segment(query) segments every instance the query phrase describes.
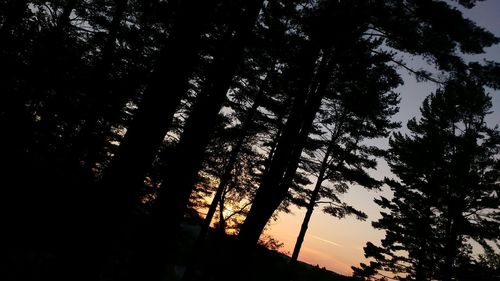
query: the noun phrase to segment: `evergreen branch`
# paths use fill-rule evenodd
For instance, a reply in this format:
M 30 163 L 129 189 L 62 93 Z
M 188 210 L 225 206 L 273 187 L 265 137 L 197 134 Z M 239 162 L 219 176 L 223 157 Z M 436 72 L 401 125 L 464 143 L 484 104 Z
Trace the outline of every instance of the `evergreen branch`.
M 445 83 L 429 75 L 423 73 L 408 66 L 403 62 L 399 60 L 397 60 L 392 57 L 388 60 L 402 67 L 408 71 L 412 73 L 418 77 L 421 77 L 427 80 L 435 83 L 440 85 L 444 85 Z M 384 53 L 371 48 L 371 52 L 381 55 L 387 55 Z

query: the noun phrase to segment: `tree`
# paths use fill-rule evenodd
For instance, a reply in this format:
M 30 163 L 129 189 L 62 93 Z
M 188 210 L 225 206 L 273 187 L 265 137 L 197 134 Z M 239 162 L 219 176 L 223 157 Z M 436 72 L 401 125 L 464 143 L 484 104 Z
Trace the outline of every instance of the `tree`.
M 497 244 L 500 238 L 496 232 L 499 226 L 498 215 L 499 200 L 497 194 L 499 173 L 497 156 L 500 150 L 500 141 L 498 128 L 488 128 L 484 119 L 491 107 L 490 97 L 486 95 L 480 83 L 460 76 L 452 80 L 425 100 L 421 109 L 421 120 L 411 119 L 408 124 L 411 135 L 395 134 L 390 143 L 390 155 L 388 160 L 393 172 L 400 179 L 386 181 L 395 195 L 390 201 L 383 197 L 375 201 L 382 207 L 388 210 L 378 222 L 374 223 L 374 227 L 386 230 L 386 236 L 382 241 L 382 248 L 369 243 L 365 249 L 365 256 L 375 258 L 369 266 L 361 264 L 361 269 L 355 269 L 355 273 L 360 276 L 377 278 L 382 271 L 389 271 L 397 275 L 403 276 L 408 280 L 460 280 L 467 277 L 457 273 L 477 262 L 469 248 L 471 241 L 475 241 L 481 245 L 487 253 L 491 251 L 491 243 Z
M 2 58 L 9 58 L 8 64 L 2 64 L 2 73 L 8 73 L 8 83 L 2 83 L 1 128 L 9 138 L 2 138 L 2 157 L 8 151 L 8 157 L 2 159 L 2 166 L 11 168 L 2 171 L 2 214 L 9 219 L 5 226 L 12 230 L 9 248 L 6 252 L 10 257 L 19 256 L 12 267 L 27 272 L 34 268 L 31 264 L 40 262 L 52 266 L 58 265 L 59 270 L 48 270 L 42 279 L 51 279 L 51 275 L 62 275 L 66 272 L 83 272 L 78 278 L 86 279 L 96 272 L 103 244 L 101 240 L 105 235 L 94 231 L 102 226 L 98 221 L 105 215 L 95 208 L 104 193 L 93 185 L 94 174 L 83 174 L 80 160 L 84 159 L 76 149 L 75 140 L 80 140 L 85 152 L 95 148 L 77 138 L 82 134 L 82 125 L 91 121 L 86 118 L 93 113 L 103 116 L 99 111 L 109 100 L 97 100 L 94 91 L 97 87 L 94 79 L 102 65 L 96 67 L 103 54 L 103 43 L 106 39 L 116 47 L 112 70 L 114 93 L 119 92 L 124 95 L 123 104 L 129 99 L 136 101 L 144 84 L 142 80 L 151 69 L 150 60 L 162 42 L 158 40 L 158 33 L 148 32 L 141 25 L 142 8 L 137 1 L 128 1 L 132 8 L 125 15 L 128 24 L 119 30 L 116 38 L 106 36 L 110 26 L 106 23 L 113 13 L 114 1 L 64 1 L 56 0 L 51 1 L 2 1 L 2 28 L 11 43 L 8 47 L 2 37 Z M 8 25 L 4 25 L 4 4 L 15 4 L 17 10 L 6 13 L 12 19 Z M 108 113 L 98 121 L 108 124 L 114 121 L 122 122 L 121 118 Z M 96 127 L 91 129 L 108 136 L 112 128 Z M 110 159 L 108 154 L 100 164 Z M 109 153 L 108 147 L 99 149 Z M 29 261 L 29 256 L 35 256 L 34 261 Z M 131 36 L 134 32 L 143 36 Z M 156 41 L 150 45 L 151 37 Z M 152 22 L 158 19 L 149 17 Z
M 0 91 L 1 216 L 9 235 L 2 239 L 2 264 L 15 280 L 27 280 L 29 275 L 46 280 L 66 279 L 70 275 L 82 280 L 158 279 L 169 255 L 171 264 L 183 261 L 172 252 L 176 230 L 186 218 L 195 196 L 211 194 L 216 187 L 205 179 L 221 180 L 218 222 L 222 230 L 231 217 L 223 214 L 235 204 L 244 207 L 236 225 L 241 243 L 234 250 L 244 263 L 268 220 L 290 207 L 290 187 L 301 188 L 307 180 L 305 173 L 318 167 L 306 158 L 320 147 L 321 122 L 337 106 L 347 107 L 358 116 L 352 127 L 344 126 L 342 136 L 332 150 L 332 178 L 358 181 L 363 177 L 359 168 L 371 166 L 370 160 L 355 167 L 350 164 L 378 151 L 355 141 L 375 137 L 385 125 L 384 102 L 393 103 L 383 90 L 397 84 L 393 69 L 402 67 L 422 77 L 433 79 L 427 72 L 412 69 L 396 57 L 399 51 L 422 56 L 445 70 L 471 68 L 470 75 L 485 85 L 498 85 L 498 63 L 464 64 L 459 53 L 474 53 L 499 40 L 463 17 L 443 0 L 401 1 L 309 1 L 256 1 L 64 0 L 0 0 Z M 494 264 L 495 257 L 486 254 L 476 265 Z M 457 253 L 459 264 L 466 264 L 467 250 Z M 470 8 L 476 1 L 457 1 Z M 337 117 L 331 122 L 342 123 Z
M 297 93 L 284 130 L 268 170 L 263 176 L 261 185 L 256 195 L 249 213 L 238 236 L 241 244 L 240 252 L 248 256 L 270 217 L 286 196 L 288 189 L 295 174 L 303 147 L 316 113 L 319 109 L 323 97 L 321 91 L 315 91 L 317 85 L 313 77 L 321 77 L 321 69 L 328 64 L 325 55 L 319 57 L 320 51 L 328 55 L 331 47 L 335 52 L 334 61 L 344 55 L 338 49 L 346 50 L 371 30 L 376 31 L 385 44 L 395 49 L 421 55 L 433 61 L 443 70 L 463 67 L 463 62 L 455 53 L 457 45 L 464 52 L 474 52 L 481 51 L 483 47 L 494 44 L 497 40 L 492 34 L 477 28 L 472 22 L 465 20 L 459 12 L 443 2 L 428 1 L 407 3 L 387 1 L 377 1 L 366 3 L 341 1 L 339 2 L 320 2 L 315 5 L 306 5 L 302 11 L 309 12 L 317 22 L 304 20 L 307 24 L 302 27 L 301 31 L 308 35 L 309 50 L 307 54 L 309 59 L 304 59 L 302 86 L 296 88 Z M 444 13 L 464 29 L 472 37 L 477 37 L 478 41 L 470 42 L 462 36 L 454 26 L 443 26 L 441 19 Z M 428 44 L 429 37 L 447 34 L 438 38 L 446 38 L 442 45 Z M 431 12 L 434 8 L 438 8 L 443 12 L 438 15 Z M 342 30 L 334 29 L 342 25 Z M 317 73 L 315 67 L 318 60 Z
M 196 179 L 196 175 L 201 166 L 205 150 L 210 138 L 210 133 L 215 124 L 219 112 L 226 98 L 229 88 L 237 67 L 241 60 L 245 46 L 250 35 L 261 7 L 262 2 L 256 2 L 245 7 L 244 12 L 234 28 L 227 33 L 231 36 L 222 38 L 221 46 L 217 49 L 212 68 L 206 79 L 205 84 L 189 115 L 178 143 L 169 160 L 168 168 L 164 171 L 163 180 L 164 186 L 160 189 L 154 210 L 157 216 L 170 218 L 171 223 L 175 225 L 179 224 L 184 213 Z
M 311 133 L 312 149 L 305 147 L 304 153 L 310 158 L 303 160 L 302 168 L 316 177 L 316 182 L 312 191 L 307 193 L 307 209 L 290 262 L 291 272 L 295 266 L 314 208 L 320 203 L 328 205 L 322 211 L 338 218 L 342 218 L 348 215 L 356 215 L 358 219 L 367 219 L 365 214 L 344 203 L 338 198 L 337 194 L 347 192 L 350 184 L 357 184 L 366 188 L 377 188 L 382 184 L 370 176 L 366 170 L 376 168 L 376 157 L 383 156 L 383 151 L 375 147 L 362 144 L 367 140 L 387 136 L 391 129 L 397 128 L 398 124 L 390 121 L 391 116 L 397 111 L 398 95 L 388 90 L 401 82 L 397 73 L 376 56 L 372 58 L 366 53 L 367 57 L 361 60 L 350 69 L 347 65 L 341 68 L 348 73 L 336 73 L 336 77 L 339 81 L 333 82 L 322 108 L 319 113 L 317 133 Z M 354 99 L 359 100 L 362 96 L 364 100 L 371 100 L 373 104 L 378 103 L 370 110 L 360 107 L 351 101 Z M 355 81 L 360 73 L 364 73 L 364 81 Z M 330 185 L 323 185 L 324 181 L 329 181 Z M 374 65 L 370 65 L 370 59 L 374 60 Z M 381 77 L 385 77 L 384 81 L 392 82 L 381 82 Z M 350 73 L 356 73 L 352 78 Z M 319 156 L 320 163 L 316 160 Z M 364 66 L 365 70 L 360 68 Z
M 198 172 L 201 167 L 207 145 L 210 139 L 211 131 L 216 125 L 218 114 L 224 103 L 236 69 L 242 58 L 247 41 L 252 33 L 253 27 L 261 9 L 262 1 L 255 1 L 245 5 L 240 17 L 224 34 L 215 50 L 214 58 L 200 93 L 193 105 L 178 142 L 168 160 L 167 168 L 162 173 L 162 184 L 152 205 L 150 231 L 154 234 L 153 239 L 158 245 L 154 248 L 142 244 L 136 254 L 141 257 L 139 269 L 131 275 L 142 274 L 145 270 L 151 279 L 160 279 L 163 273 L 164 266 L 170 254 L 169 249 L 174 240 L 188 206 L 190 196 L 196 182 Z M 138 195 L 129 194 L 129 199 L 137 199 Z M 165 224 L 166 220 L 169 224 L 168 228 Z
M 108 209 L 112 213 L 121 216 L 128 214 L 137 206 L 141 187 L 146 173 L 153 161 L 157 151 L 172 123 L 173 117 L 183 97 L 185 97 L 189 78 L 197 61 L 201 35 L 207 23 L 212 7 L 211 1 L 183 1 L 179 6 L 175 15 L 176 21 L 167 43 L 160 55 L 143 96 L 137 112 L 134 117 L 133 122 L 128 128 L 119 150 L 109 170 L 102 181 L 103 188 L 108 190 L 105 199 L 107 205 L 114 201 L 117 205 Z M 166 95 L 162 93 L 166 84 L 170 94 Z
M 285 32 L 287 25 L 283 23 L 282 12 L 293 7 L 291 3 L 280 3 L 276 2 L 266 5 L 262 17 L 258 18 L 256 29 L 253 37 L 254 42 L 247 47 L 246 60 L 238 72 L 235 83 L 231 88 L 230 109 L 234 110 L 233 119 L 242 123 L 233 127 L 236 131 L 236 139 L 232 145 L 227 161 L 223 168 L 223 173 L 219 175 L 220 181 L 206 217 L 204 225 L 200 234 L 203 239 L 220 200 L 227 191 L 226 187 L 231 180 L 234 168 L 241 154 L 249 154 L 244 151 L 252 150 L 250 146 L 258 145 L 259 135 L 267 135 L 271 134 L 270 130 L 274 125 L 272 120 L 266 114 L 281 114 L 275 111 L 282 110 L 287 105 L 286 97 L 278 97 L 284 78 L 288 53 L 283 51 L 290 43 L 289 35 Z M 251 95 L 251 103 L 247 108 L 243 107 L 247 101 Z M 241 157 L 247 157 L 260 158 L 254 154 Z M 264 107 L 268 112 L 264 113 L 258 108 Z M 224 204 L 220 204 L 220 213 Z M 253 166 L 259 166 L 256 162 Z

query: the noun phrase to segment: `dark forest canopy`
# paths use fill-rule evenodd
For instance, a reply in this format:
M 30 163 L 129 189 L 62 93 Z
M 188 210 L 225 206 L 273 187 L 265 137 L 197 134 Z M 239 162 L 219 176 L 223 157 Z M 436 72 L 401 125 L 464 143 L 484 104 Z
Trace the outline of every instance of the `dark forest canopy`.
M 311 214 L 320 199 L 330 202 L 323 211 L 340 218 L 352 214 L 364 219 L 364 213 L 342 202 L 337 195 L 347 192 L 350 184 L 377 189 L 384 183 L 369 176 L 379 158 L 386 157 L 399 178 L 398 167 L 405 166 L 398 151 L 416 139 L 394 134 L 389 151 L 367 144 L 372 139 L 389 137 L 400 124 L 393 121 L 400 98 L 395 89 L 402 84 L 401 69 L 421 79 L 442 84 L 442 89 L 428 98 L 422 110 L 423 118 L 450 118 L 463 133 L 428 142 L 428 148 L 439 149 L 442 142 L 453 142 L 432 156 L 450 155 L 463 148 L 460 157 L 484 159 L 484 163 L 451 160 L 438 167 L 447 173 L 430 193 L 412 184 L 426 174 L 405 172 L 407 182 L 387 181 L 402 202 L 376 201 L 393 212 L 375 226 L 399 237 L 410 229 L 390 229 L 391 214 L 424 200 L 418 196 L 428 196 L 428 209 L 408 213 L 410 223 L 426 219 L 431 246 L 425 256 L 430 259 L 441 256 L 439 272 L 425 271 L 424 277 L 449 280 L 465 271 L 470 274 L 498 275 L 498 247 L 498 231 L 493 231 L 498 221 L 498 130 L 484 127 L 484 118 L 490 102 L 482 87 L 499 88 L 498 62 L 465 62 L 463 55 L 481 53 L 500 39 L 464 17 L 456 5 L 471 9 L 477 1 L 403 0 L 345 0 L 229 1 L 195 0 L 168 1 L 152 0 L 56 0 L 48 1 L 0 0 L 0 164 L 0 212 L 6 235 L 2 238 L 1 271 L 10 280 L 72 280 L 165 280 L 180 263 L 185 269 L 184 280 L 239 280 L 252 279 L 253 252 L 267 223 L 281 211 L 288 211 L 291 205 L 306 206 Z M 452 194 L 443 189 L 465 176 L 464 169 L 483 173 L 489 180 L 473 185 L 461 184 Z M 400 54 L 423 58 L 441 74 L 439 78 L 400 59 Z M 466 238 L 476 239 L 485 250 L 480 267 L 465 251 Z M 183 225 L 200 224 L 202 229 L 189 253 L 176 251 L 189 243 Z M 462 216 L 484 208 L 483 229 Z M 456 198 L 465 198 L 474 204 L 451 210 Z M 386 242 L 377 252 L 396 257 L 390 242 Z M 416 135 L 427 133 L 415 119 L 409 125 Z M 377 269 L 395 264 L 365 265 L 365 275 Z M 413 258 L 414 239 L 401 241 Z M 412 160 L 431 161 L 417 151 Z M 197 212 L 205 208 L 209 210 L 204 222 Z M 307 230 L 307 217 L 303 225 L 302 240 Z M 283 279 L 293 276 L 292 265 Z M 215 220 L 218 232 L 208 227 Z M 210 207 L 205 198 L 213 198 Z M 446 226 L 442 232 L 434 226 Z

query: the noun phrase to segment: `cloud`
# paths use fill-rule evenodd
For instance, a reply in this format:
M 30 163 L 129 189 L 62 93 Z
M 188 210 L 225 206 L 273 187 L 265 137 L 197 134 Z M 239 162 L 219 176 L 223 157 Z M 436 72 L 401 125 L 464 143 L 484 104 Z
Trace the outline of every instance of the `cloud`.
M 311 235 L 309 236 L 320 241 L 330 244 L 334 246 L 343 248 L 344 246 L 338 243 L 322 238 L 314 235 Z

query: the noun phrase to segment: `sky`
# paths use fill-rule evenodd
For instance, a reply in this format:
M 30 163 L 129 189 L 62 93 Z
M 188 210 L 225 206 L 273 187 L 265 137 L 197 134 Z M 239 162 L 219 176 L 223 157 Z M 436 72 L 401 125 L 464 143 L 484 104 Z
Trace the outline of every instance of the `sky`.
M 314 265 L 327 268 L 341 274 L 351 275 L 352 271 L 350 267 L 365 261 L 363 248 L 367 241 L 378 244 L 384 236 L 384 232 L 372 229 L 371 222 L 379 219 L 381 209 L 373 202 L 374 198 L 382 196 L 390 196 L 388 189 L 384 188 L 380 191 L 368 191 L 354 185 L 348 193 L 340 196 L 344 201 L 368 214 L 367 221 L 359 221 L 354 218 L 348 218 L 340 220 L 324 214 L 317 208 L 310 222 L 308 231 L 298 259 Z M 419 115 L 419 108 L 425 97 L 438 87 L 433 83 L 418 83 L 410 75 L 401 71 L 405 83 L 397 89 L 401 96 L 400 112 L 394 116 L 394 120 L 401 121 L 404 129 L 407 120 Z M 291 254 L 306 210 L 294 208 L 291 214 L 280 214 L 278 220 L 272 223 L 266 232 L 285 245 L 281 251 Z M 465 16 L 500 37 L 500 0 L 488 0 L 484 2 L 478 2 L 475 8 L 471 10 L 463 10 Z M 492 97 L 494 113 L 486 119 L 490 126 L 500 124 L 500 91 L 487 90 Z M 486 53 L 482 55 L 469 56 L 468 59 L 482 61 L 484 58 L 500 62 L 500 44 L 486 49 Z M 381 161 L 377 170 L 372 172 L 375 177 L 380 178 L 391 175 L 390 171 L 385 162 Z M 385 146 L 386 140 L 380 140 L 381 144 Z

